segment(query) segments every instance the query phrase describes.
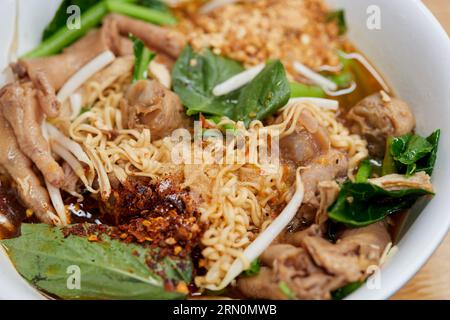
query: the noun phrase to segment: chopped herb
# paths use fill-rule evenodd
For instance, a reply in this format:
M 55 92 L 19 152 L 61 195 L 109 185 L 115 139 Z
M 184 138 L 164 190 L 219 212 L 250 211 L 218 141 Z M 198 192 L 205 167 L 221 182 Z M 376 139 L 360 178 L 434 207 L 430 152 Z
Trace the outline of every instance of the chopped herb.
M 260 261 L 257 259 L 253 261 L 250 266 L 249 269 L 245 270 L 244 273 L 247 276 L 253 276 L 257 275 L 260 271 L 261 265 L 260 266 Z
M 343 287 L 336 290 L 331 293 L 333 299 L 336 300 L 341 300 L 348 296 L 349 295 L 354 292 L 358 289 L 364 284 L 362 283 L 364 282 L 358 281 L 347 284 Z
M 236 127 L 234 125 L 230 124 L 225 124 L 223 127 L 224 130 L 227 131 L 236 131 Z M 216 123 L 216 124 L 220 123 L 221 119 L 221 117 L 219 116 L 214 116 L 210 118 L 207 119 Z
M 91 107 L 84 106 L 86 107 L 82 107 L 80 111 L 79 115 L 81 115 L 89 111 L 90 111 Z
M 284 295 L 289 299 L 292 300 L 296 299 L 296 297 L 294 293 L 289 287 L 286 282 L 282 281 L 280 282 L 279 283 L 279 288 Z

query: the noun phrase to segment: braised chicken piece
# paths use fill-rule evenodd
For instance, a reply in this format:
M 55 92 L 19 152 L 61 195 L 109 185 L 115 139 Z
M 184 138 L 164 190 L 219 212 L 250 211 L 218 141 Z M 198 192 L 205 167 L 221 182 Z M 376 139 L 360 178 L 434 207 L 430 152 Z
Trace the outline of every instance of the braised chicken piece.
M 305 237 L 302 244 L 311 256 L 316 264 L 324 269 L 329 273 L 344 276 L 347 282 L 360 281 L 364 279 L 367 271 L 370 266 L 379 264 L 379 260 L 391 239 L 385 223 L 381 222 L 357 229 L 346 229 L 336 244 L 331 243 L 322 237 L 316 236 L 312 236 Z
M 317 198 L 319 194 L 319 183 L 323 181 L 328 181 L 346 177 L 348 166 L 348 159 L 346 154 L 333 149 L 331 149 L 326 155 L 317 157 L 302 171 L 301 176 L 305 188 L 304 203 L 313 203 L 318 205 Z
M 322 181 L 318 183 L 318 189 L 320 202 L 319 203 L 319 207 L 315 215 L 315 223 L 321 226 L 328 220 L 328 208 L 334 203 L 338 196 L 340 189 L 338 183 L 334 180 L 330 180 L 328 181 Z
M 43 188 L 39 179 L 32 169 L 32 163 L 26 155 L 19 149 L 13 130 L 0 111 L 0 151 L 0 166 L 4 168 L 9 176 L 15 183 L 18 194 L 23 205 L 32 210 L 36 215 L 40 221 L 50 224 L 56 224 L 60 221 L 54 214 L 47 191 Z
M 151 24 L 124 16 L 115 14 L 112 14 L 105 18 L 104 23 L 114 28 L 122 35 L 126 36 L 132 34 L 143 41 L 147 47 L 151 48 L 157 52 L 162 53 L 173 59 L 177 58 L 186 44 L 187 43 L 184 35 L 176 31 L 157 26 Z
M 237 288 L 244 296 L 256 299 L 269 299 L 280 300 L 292 298 L 288 296 L 280 288 L 280 284 L 284 284 L 290 289 L 297 299 L 330 299 L 330 293 L 345 284 L 343 277 L 330 275 L 326 274 L 322 269 L 316 266 L 308 254 L 305 249 L 286 244 L 279 244 L 268 247 L 260 258 L 263 264 L 258 275 L 251 277 L 239 278 L 237 282 Z
M 61 189 L 74 196 L 78 195 L 79 193 L 79 182 L 80 182 L 79 178 L 75 172 L 70 166 L 67 162 L 63 163 L 62 167 L 64 174 L 64 183 L 61 188 Z
M 122 76 L 130 72 L 134 66 L 134 57 L 130 55 L 116 58 L 111 64 L 98 72 L 86 81 L 74 94 L 81 96 L 80 106 L 91 106 L 98 99 L 101 92 L 102 92 L 110 86 Z M 66 126 L 70 126 L 71 120 L 79 115 L 79 110 L 74 110 L 69 98 L 62 105 L 59 115 L 59 120 L 66 123 Z M 98 90 L 92 90 L 92 83 L 96 83 Z
M 170 67 L 181 52 L 186 43 L 183 35 L 175 31 L 149 24 L 145 22 L 116 14 L 112 14 L 103 20 L 103 26 L 99 29 L 91 31 L 85 36 L 70 46 L 63 50 L 61 54 L 47 57 L 29 58 L 21 59 L 16 63 L 12 65 L 14 72 L 21 78 L 29 77 L 37 87 L 45 81 L 46 88 L 52 88 L 57 92 L 72 75 L 97 56 L 103 52 L 109 50 L 118 56 L 125 56 L 133 54 L 133 46 L 131 41 L 128 37 L 132 34 L 139 38 L 150 48 L 159 53 L 159 59 L 166 65 Z
M 39 82 L 38 74 L 44 74 L 50 85 L 56 92 L 66 83 L 68 79 L 90 61 L 103 52 L 111 49 L 111 38 L 113 35 L 105 28 L 89 32 L 87 35 L 67 48 L 60 54 L 54 56 L 25 59 L 20 59 L 17 63 L 13 65 L 13 70 L 22 78 L 29 77 L 35 84 Z
M 344 231 L 337 243 L 334 244 L 324 239 L 318 225 L 313 225 L 309 228 L 291 236 L 286 244 L 273 244 L 263 253 L 260 259 L 263 266 L 258 275 L 251 277 L 240 277 L 237 282 L 237 287 L 244 296 L 260 299 L 291 299 L 280 288 L 280 283 L 286 284 L 297 299 L 330 299 L 333 291 L 349 283 L 363 280 L 368 276 L 369 266 L 377 265 L 386 247 L 391 240 L 384 221 L 359 229 L 351 229 Z
M 301 171 L 301 175 L 305 190 L 302 204 L 296 216 L 290 224 L 289 227 L 290 230 L 300 230 L 309 226 L 313 223 L 319 221 L 323 224 L 327 219 L 327 215 L 325 206 L 328 204 L 328 206 L 334 202 L 333 196 L 337 195 L 336 188 L 333 190 L 326 191 L 326 183 L 337 180 L 346 178 L 348 167 L 348 159 L 347 155 L 334 149 L 330 149 L 328 153 L 315 159 L 310 163 Z
M 326 129 L 319 125 L 318 121 L 314 117 L 309 110 L 304 110 L 301 115 L 295 129 L 295 132 L 285 137 L 280 140 L 280 149 L 282 157 L 286 160 L 292 161 L 297 166 L 303 166 L 318 156 L 326 153 L 330 148 L 330 140 Z M 281 121 L 280 119 L 276 119 L 276 123 Z
M 152 80 L 140 80 L 132 85 L 126 94 L 126 98 L 121 101 L 121 108 L 124 119 L 124 125 L 129 128 L 136 128 L 141 129 L 146 128 L 150 129 L 153 141 L 160 139 L 169 135 L 176 129 L 184 127 L 187 119 L 180 101 L 177 95 L 163 86 L 159 82 Z
M 351 132 L 361 135 L 368 141 L 368 148 L 371 155 L 380 157 L 384 155 L 386 141 L 389 136 L 400 136 L 412 132 L 415 126 L 415 119 L 408 104 L 397 98 L 390 97 L 385 92 L 380 92 L 367 97 L 355 105 L 349 112 L 346 117 L 349 123 Z
M 327 130 L 321 126 L 316 118 L 308 110 L 304 110 L 300 116 L 294 132 L 280 140 L 280 151 L 281 155 L 286 162 L 290 163 L 295 167 L 304 167 L 301 172 L 301 175 L 305 190 L 305 192 L 302 205 L 297 215 L 289 227 L 295 230 L 306 227 L 315 221 L 325 222 L 327 217 L 323 215 L 325 203 L 335 200 L 330 198 L 321 200 L 328 194 L 324 193 L 323 186 L 319 188 L 320 184 L 324 182 L 330 182 L 337 179 L 346 177 L 348 168 L 348 159 L 347 155 L 331 147 L 330 139 Z M 321 217 L 316 219 L 321 207 Z M 281 119 L 276 119 L 275 123 L 281 122 Z
M 77 91 L 83 98 L 82 105 L 92 105 L 98 97 L 99 92 L 101 92 L 107 88 L 111 85 L 118 79 L 132 70 L 134 66 L 134 57 L 129 55 L 117 58 L 108 66 L 98 72 L 87 81 L 84 85 L 80 87 Z M 98 84 L 100 90 L 91 91 L 89 85 L 94 82 Z
M 16 138 L 22 152 L 29 158 L 30 158 L 43 174 L 46 180 L 55 186 L 62 186 L 64 179 L 64 174 L 60 166 L 51 155 L 50 148 L 47 140 L 43 137 L 41 125 L 43 120 L 43 113 L 36 95 L 36 90 L 32 87 L 30 83 L 22 84 L 14 83 L 3 88 L 0 94 L 0 110 L 5 118 L 9 123 L 14 132 Z
M 56 98 L 55 90 L 50 83 L 45 73 L 39 71 L 36 72 L 35 84 L 37 91 L 37 96 L 40 106 L 46 115 L 50 117 L 54 117 L 58 116 L 59 112 L 60 112 L 61 106 L 60 102 Z

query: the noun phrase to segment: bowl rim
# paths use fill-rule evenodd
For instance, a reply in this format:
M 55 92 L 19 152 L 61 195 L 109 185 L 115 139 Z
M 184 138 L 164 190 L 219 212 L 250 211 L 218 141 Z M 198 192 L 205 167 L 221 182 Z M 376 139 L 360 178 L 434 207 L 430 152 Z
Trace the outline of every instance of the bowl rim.
M 434 242 L 430 245 L 431 249 L 427 251 L 422 254 L 422 261 L 417 260 L 415 267 L 412 267 L 409 275 L 402 280 L 398 282 L 397 288 L 393 287 L 390 292 L 386 293 L 388 299 L 391 297 L 409 282 L 422 268 L 429 260 L 444 240 L 448 233 L 450 228 L 450 219 L 447 219 L 447 228 L 441 228 L 440 233 L 434 237 Z M 439 33 L 442 38 L 448 43 L 447 48 L 448 48 L 447 52 L 450 58 L 450 42 L 446 31 L 437 18 L 425 4 L 420 0 L 415 0 L 415 1 L 419 8 L 425 15 L 434 29 L 434 32 Z
M 434 232 L 434 236 L 430 240 L 426 247 L 427 249 L 417 254 L 417 258 L 409 265 L 407 269 L 402 271 L 402 275 L 393 283 L 388 285 L 378 292 L 371 293 L 369 296 L 361 294 L 361 289 L 345 298 L 349 300 L 358 299 L 388 299 L 398 291 L 417 274 L 433 254 L 444 239 L 447 234 L 450 227 L 450 219 L 447 219 L 447 227 L 443 226 Z M 0 255 L 9 261 L 10 267 L 14 268 L 14 272 L 9 273 L 17 275 L 17 283 L 16 288 L 11 289 L 16 292 L 15 296 L 23 296 L 29 299 L 46 299 L 48 298 L 22 278 L 14 267 L 4 248 L 0 244 Z M 435 33 L 437 37 L 441 37 L 444 41 L 448 41 L 448 52 L 450 57 L 450 42 L 447 33 L 437 19 L 423 2 L 419 0 L 409 0 L 408 3 L 416 6 L 419 11 L 425 16 L 429 25 L 429 32 Z M 8 292 L 11 288 L 3 288 L 0 285 L 0 299 L 8 299 Z M 0 278 L 4 277 L 0 272 Z M 19 286 L 19 281 L 23 282 Z M 0 263 L 2 258 L 0 256 Z
M 356 291 L 345 298 L 347 300 L 363 300 L 368 299 L 372 300 L 385 299 L 389 299 L 409 282 L 422 268 L 429 260 L 449 233 L 450 227 L 450 217 L 443 221 L 439 221 L 441 227 L 437 230 L 433 230 L 433 237 L 427 239 L 426 250 L 417 253 L 415 258 L 407 267 L 407 269 L 402 270 L 402 274 L 395 281 L 384 286 L 383 290 L 373 290 L 369 293 L 367 289 L 361 288 Z M 412 6 L 415 5 L 419 13 L 423 14 L 429 26 L 428 33 L 433 33 L 435 37 L 441 37 L 447 57 L 450 57 L 450 45 L 449 36 L 442 25 L 427 6 L 420 0 L 407 0 L 408 4 Z M 402 237 L 397 244 L 401 244 L 403 240 Z M 443 108 L 450 107 L 448 102 Z M 382 269 L 389 266 L 389 261 Z M 422 208 L 421 213 L 426 209 Z M 392 260 L 397 259 L 394 256 Z M 441 140 L 441 148 L 443 147 Z M 443 222 L 445 225 L 441 226 Z M 405 233 L 408 234 L 409 230 Z M 418 222 L 416 220 L 414 224 Z

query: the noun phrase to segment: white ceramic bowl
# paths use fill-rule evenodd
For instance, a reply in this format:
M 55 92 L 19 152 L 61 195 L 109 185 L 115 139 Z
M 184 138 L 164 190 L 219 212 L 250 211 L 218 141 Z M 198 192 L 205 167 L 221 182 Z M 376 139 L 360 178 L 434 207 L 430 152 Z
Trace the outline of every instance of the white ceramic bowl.
M 442 129 L 441 143 L 433 181 L 438 194 L 425 207 L 415 208 L 409 216 L 406 227 L 398 244 L 399 250 L 393 258 L 382 270 L 380 288 L 370 290 L 366 285 L 350 296 L 349 299 L 386 299 L 396 292 L 415 274 L 431 255 L 446 234 L 450 223 L 450 198 L 446 193 L 450 186 L 450 167 L 444 163 L 450 163 L 450 131 L 447 127 L 450 123 L 450 42 L 448 36 L 427 8 L 419 0 L 328 0 L 331 6 L 345 9 L 351 38 L 358 48 L 363 51 L 382 73 L 398 95 L 412 106 L 417 120 L 418 133 L 427 134 L 438 128 Z M 16 45 L 20 54 L 37 44 L 42 29 L 52 15 L 60 0 L 17 0 L 19 4 L 19 32 L 21 41 Z M 40 299 L 44 298 L 19 276 L 4 253 L 0 251 L 0 298 L 9 299 Z M 378 5 L 381 15 L 381 30 L 369 30 L 366 23 L 369 16 L 367 10 L 370 5 Z M 0 51 L 5 48 L 11 39 L 12 30 L 6 18 L 0 22 Z M 15 0 L 4 0 L 6 8 L 3 12 L 13 16 Z M 0 52 L 0 69 L 5 62 L 5 54 Z M 20 7 L 27 7 L 26 11 L 22 13 Z

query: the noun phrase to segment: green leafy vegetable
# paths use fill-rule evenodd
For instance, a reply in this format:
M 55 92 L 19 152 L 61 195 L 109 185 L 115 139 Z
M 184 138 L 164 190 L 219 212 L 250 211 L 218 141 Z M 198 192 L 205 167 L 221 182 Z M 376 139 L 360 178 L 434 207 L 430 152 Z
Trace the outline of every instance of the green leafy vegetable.
M 226 131 L 236 131 L 236 127 L 232 124 L 225 124 L 224 126 L 223 124 L 223 129 Z M 207 119 L 214 122 L 217 124 L 220 123 L 220 122 L 222 118 L 219 116 L 214 116 L 210 118 Z
M 249 269 L 245 270 L 244 273 L 247 276 L 253 276 L 257 275 L 260 271 L 261 265 L 259 260 L 257 259 L 253 261 L 250 266 Z
M 367 160 L 362 161 L 356 175 L 356 182 L 366 182 L 370 177 L 372 173 L 372 166 L 369 160 L 365 159 Z
M 139 81 L 137 80 L 147 79 L 148 71 L 148 67 L 151 61 L 155 56 L 156 54 L 148 49 L 142 41 L 136 38 L 133 38 L 133 47 L 135 59 L 135 63 L 133 77 L 133 81 Z
M 324 91 L 321 87 L 317 86 L 311 86 L 295 82 L 291 82 L 290 84 L 291 94 L 291 98 L 302 97 L 310 97 L 325 98 L 326 96 L 325 92 Z
M 99 24 L 108 11 L 105 2 L 100 2 L 82 13 L 80 17 L 81 23 L 80 21 L 81 29 L 69 29 L 64 26 L 50 36 L 49 32 L 47 38 L 36 48 L 24 55 L 24 58 L 30 58 L 47 56 L 59 53 L 62 49 L 71 44 L 83 36 L 92 28 Z
M 416 172 L 424 171 L 430 175 L 432 174 L 436 160 L 438 147 L 440 136 L 440 130 L 437 130 L 426 138 L 414 134 L 409 134 L 388 139 L 388 148 L 385 157 L 385 161 L 386 168 L 383 172 L 392 172 L 394 166 L 399 173 L 404 173 L 408 175 L 412 175 Z
M 49 25 L 45 28 L 43 33 L 42 40 L 46 40 L 60 29 L 66 26 L 68 15 L 67 10 L 70 6 L 75 5 L 79 7 L 82 14 L 86 10 L 90 8 L 99 2 L 98 0 L 63 0 Z
M 343 299 L 358 289 L 363 285 L 363 282 L 359 281 L 358 281 L 347 284 L 343 287 L 336 290 L 331 293 L 333 299 L 336 300 L 341 300 Z
M 349 87 L 354 80 L 354 77 L 352 72 L 351 72 L 349 67 L 344 67 L 344 68 L 340 74 L 334 75 L 329 76 L 328 78 L 333 82 L 340 88 L 345 88 Z
M 32 284 L 44 291 L 58 296 L 62 298 L 75 299 L 172 299 L 183 298 L 185 293 L 166 291 L 164 284 L 168 281 L 176 285 L 182 281 L 188 284 L 191 280 L 192 266 L 190 261 L 166 257 L 158 262 L 154 258 L 155 250 L 132 244 L 126 244 L 117 240 L 112 240 L 106 235 L 99 235 L 100 241 L 91 243 L 87 238 L 71 235 L 65 238 L 60 229 L 43 224 L 23 224 L 22 229 L 22 235 L 18 238 L 1 241 L 20 274 Z M 71 275 L 80 277 L 79 288 L 68 286 L 72 281 Z
M 408 134 L 404 136 L 400 137 L 393 138 L 391 149 L 391 153 L 396 161 L 407 166 L 406 173 L 411 176 L 416 170 L 417 168 L 416 162 L 423 157 L 428 154 L 433 150 L 433 146 L 424 138 L 417 135 Z
M 170 10 L 166 4 L 164 0 L 135 0 L 137 4 L 142 6 L 156 10 L 163 12 L 170 12 Z
M 174 91 L 178 94 L 182 102 L 187 108 L 187 115 L 194 115 L 200 113 L 216 116 L 225 116 L 236 121 L 241 120 L 247 124 L 251 121 L 257 119 L 261 120 L 270 115 L 282 106 L 286 104 L 290 96 L 290 87 L 286 77 L 284 68 L 279 60 L 268 62 L 262 72 L 258 76 L 245 86 L 226 95 L 217 97 L 212 94 L 212 88 L 244 70 L 241 65 L 234 61 L 214 54 L 210 50 L 206 50 L 200 54 L 194 52 L 188 45 L 183 51 L 175 64 L 172 74 Z
M 342 35 L 348 32 L 346 31 L 348 30 L 346 21 L 345 14 L 344 10 L 337 10 L 335 11 L 331 11 L 327 16 L 327 22 L 331 22 L 334 21 L 337 23 L 339 30 L 339 34 Z
M 421 189 L 409 189 L 393 191 L 389 191 L 370 183 L 354 183 L 347 180 L 342 186 L 336 201 L 328 210 L 328 215 L 333 221 L 343 223 L 351 227 L 363 227 L 384 219 L 386 216 L 411 207 L 419 197 L 426 195 L 431 195 L 434 193 Z
M 79 7 L 82 14 L 83 13 L 90 8 L 100 2 L 105 2 L 105 0 L 63 0 L 56 13 L 51 21 L 44 30 L 42 40 L 46 40 L 60 29 L 65 28 L 67 21 L 68 15 L 67 10 L 70 6 L 75 5 Z M 123 2 L 134 3 L 143 7 L 151 9 L 170 14 L 170 12 L 166 4 L 161 0 L 113 0 L 119 2 Z
M 289 299 L 292 300 L 296 299 L 295 293 L 290 289 L 286 282 L 282 281 L 280 281 L 279 284 L 279 288 L 284 295 Z
M 395 173 L 397 172 L 397 169 L 395 161 L 391 153 L 391 148 L 393 140 L 393 137 L 388 137 L 386 144 L 386 150 L 383 161 L 382 168 L 382 176 Z
M 288 101 L 290 96 L 290 87 L 286 77 L 285 69 L 279 60 L 275 60 L 267 63 L 262 72 L 252 81 L 242 88 L 240 92 L 237 104 L 237 108 L 234 108 L 234 116 L 232 119 L 243 121 L 247 125 L 253 120 L 262 120 L 271 115 L 281 107 L 285 105 Z
M 152 23 L 163 25 L 176 25 L 177 21 L 171 13 L 167 11 L 162 11 L 158 9 L 154 9 L 145 7 L 124 1 L 111 0 L 107 0 L 107 6 L 110 11 L 125 15 Z
M 116 12 L 149 22 L 157 24 L 163 24 L 172 25 L 176 23 L 176 19 L 171 14 L 165 5 L 159 0 L 64 0 L 58 9 L 54 17 L 43 33 L 43 41 L 38 47 L 27 53 L 22 57 L 29 58 L 47 56 L 59 53 L 64 48 L 68 46 L 86 34 L 91 29 L 99 25 L 104 17 L 110 12 Z M 80 19 L 81 29 L 68 29 L 66 26 L 68 15 L 67 8 L 72 5 L 76 5 L 80 7 L 81 14 Z
M 172 74 L 173 84 L 174 91 L 178 94 L 182 102 L 187 108 L 187 115 L 193 115 L 199 113 L 203 113 L 220 116 L 226 115 L 231 118 L 233 105 L 227 102 L 228 96 L 215 97 L 212 92 L 213 88 L 231 77 L 243 71 L 243 67 L 235 61 L 219 56 L 215 55 L 209 50 L 205 50 L 201 55 L 194 52 L 188 45 L 183 51 L 174 66 Z
M 425 139 L 433 146 L 433 149 L 426 155 L 417 162 L 416 167 L 416 171 L 423 171 L 427 173 L 427 174 L 431 176 L 432 175 L 437 158 L 437 154 L 441 132 L 440 130 L 437 130 Z

